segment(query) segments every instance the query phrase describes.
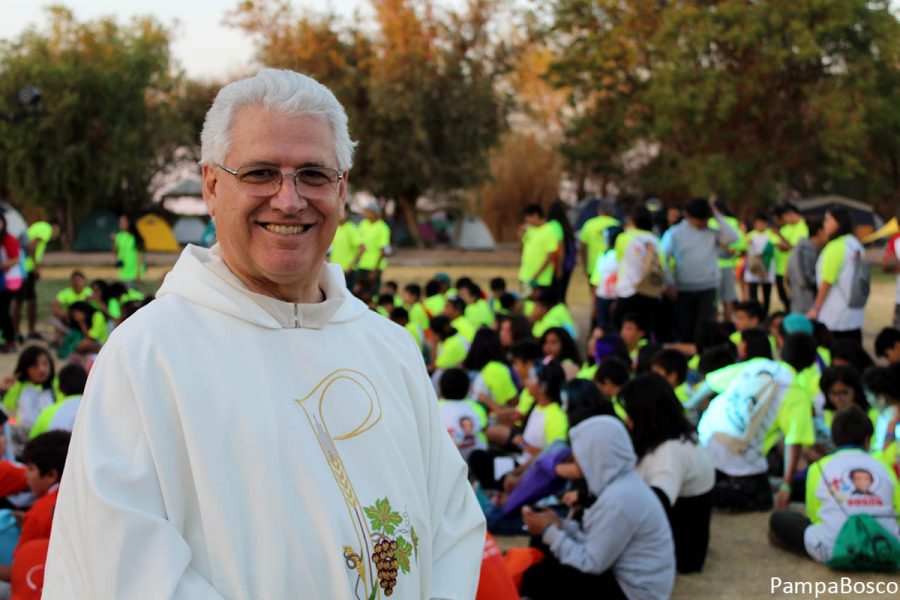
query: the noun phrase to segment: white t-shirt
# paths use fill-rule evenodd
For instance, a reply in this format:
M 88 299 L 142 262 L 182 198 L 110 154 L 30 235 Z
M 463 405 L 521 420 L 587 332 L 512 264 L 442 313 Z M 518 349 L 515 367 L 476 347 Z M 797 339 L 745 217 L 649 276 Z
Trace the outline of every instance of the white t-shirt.
M 615 251 L 612 248 L 605 253 L 600 255 L 597 260 L 590 282 L 596 286 L 596 297 L 603 299 L 613 299 L 617 298 L 616 285 L 618 274 L 618 263 Z
M 636 232 L 628 242 L 620 259 L 618 275 L 616 283 L 616 292 L 618 297 L 627 298 L 634 296 L 637 292 L 636 288 L 644 273 L 644 261 L 646 254 L 649 250 L 648 245 L 652 248 L 654 252 L 659 253 L 659 241 L 653 234 L 645 232 Z
M 75 396 L 64 401 L 55 412 L 50 422 L 48 430 L 60 430 L 73 431 L 75 421 L 82 397 L 80 396 Z
M 643 457 L 637 465 L 638 472 L 648 485 L 660 489 L 669 499 L 670 505 L 674 505 L 679 497 L 693 497 L 701 495 L 711 490 L 715 483 L 715 469 L 712 458 L 708 451 L 698 444 L 681 439 L 673 439 L 665 442 Z
M 543 449 L 545 444 L 545 412 L 536 407 L 531 412 L 522 435 L 523 441 L 530 446 Z
M 441 400 L 439 404 L 439 411 L 441 419 L 451 438 L 459 450 L 463 458 L 467 459 L 470 453 L 476 449 L 487 449 L 487 444 L 483 432 L 484 424 L 481 418 L 473 407 L 471 401 L 463 400 L 455 401 Z
M 900 260 L 900 235 L 895 235 L 890 241 L 886 252 L 893 252 L 897 259 Z M 897 274 L 896 279 L 895 304 L 900 305 L 900 273 Z

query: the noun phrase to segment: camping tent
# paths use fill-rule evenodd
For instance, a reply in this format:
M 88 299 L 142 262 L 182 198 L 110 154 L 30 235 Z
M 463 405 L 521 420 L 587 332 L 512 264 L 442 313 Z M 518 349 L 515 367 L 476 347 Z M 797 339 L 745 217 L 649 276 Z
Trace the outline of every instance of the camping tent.
M 495 250 L 495 243 L 493 237 L 483 220 L 473 215 L 469 215 L 462 220 L 459 226 L 457 242 L 457 247 L 464 250 Z
M 98 209 L 89 214 L 81 223 L 72 250 L 79 252 L 108 251 L 112 250 L 112 238 L 118 230 L 118 217 L 113 213 L 106 210 Z
M 153 252 L 179 252 L 181 248 L 177 241 L 168 223 L 160 217 L 151 213 L 143 216 L 136 222 L 136 226 L 143 240 L 145 250 Z
M 875 212 L 871 205 L 858 201 L 835 195 L 808 198 L 798 201 L 796 205 L 803 216 L 807 218 L 813 216 L 824 217 L 825 212 L 832 206 L 844 207 L 850 212 L 854 226 L 855 233 L 858 238 L 863 238 L 882 227 L 885 223 Z
M 194 217 L 181 217 L 175 223 L 173 229 L 173 233 L 178 243 L 184 245 L 189 243 L 200 244 L 207 225 L 200 218 Z
M 7 232 L 14 237 L 19 238 L 26 232 L 28 226 L 26 221 L 18 211 L 11 205 L 0 200 L 0 207 L 5 217 L 7 224 Z

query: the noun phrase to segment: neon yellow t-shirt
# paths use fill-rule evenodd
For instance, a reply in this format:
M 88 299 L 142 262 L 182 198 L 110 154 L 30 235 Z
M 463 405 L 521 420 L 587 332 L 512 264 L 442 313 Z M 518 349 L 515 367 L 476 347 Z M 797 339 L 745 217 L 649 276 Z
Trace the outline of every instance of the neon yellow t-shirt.
M 389 226 L 382 220 L 372 221 L 366 219 L 359 224 L 358 231 L 361 244 L 366 247 L 357 265 L 359 269 L 372 271 L 377 270 L 384 270 L 387 266 L 387 259 L 383 257 L 379 265 L 378 258 L 382 251 L 387 249 L 390 245 L 391 233 Z
M 425 308 L 421 302 L 417 302 L 410 306 L 403 305 L 405 309 L 408 311 L 410 322 L 420 327 L 424 330 L 429 329 L 430 325 L 428 315 Z
M 506 404 L 515 398 L 517 394 L 517 390 L 508 367 L 504 364 L 498 361 L 491 361 L 482 369 L 480 373 L 495 402 L 502 405 Z
M 543 413 L 544 419 L 544 448 L 546 448 L 556 441 L 561 441 L 565 442 L 568 438 L 568 421 L 566 413 L 557 402 L 551 402 L 543 406 L 535 406 L 533 411 Z
M 475 302 L 466 306 L 465 313 L 466 318 L 476 329 L 482 327 L 493 327 L 495 322 L 494 315 L 485 299 L 480 299 Z
M 779 231 L 788 243 L 795 247 L 801 239 L 809 237 L 809 231 L 805 220 L 801 220 L 796 223 L 783 225 Z M 785 275 L 792 250 L 782 250 L 776 247 L 775 251 L 776 269 L 776 274 L 781 276 Z
M 27 272 L 32 272 L 36 264 L 40 264 L 47 246 L 53 235 L 53 228 L 51 224 L 45 221 L 38 221 L 29 226 L 27 230 L 27 237 L 29 242 L 38 240 L 34 253 L 34 258 L 26 256 L 25 267 Z
M 136 280 L 141 269 L 139 251 L 136 238 L 129 231 L 120 231 L 115 235 L 114 244 L 117 254 L 117 258 L 121 265 L 119 268 L 119 281 L 132 281 Z
M 348 271 L 358 252 L 361 244 L 359 232 L 356 225 L 352 221 L 348 221 L 338 226 L 331 247 L 331 261 L 336 264 L 340 265 L 343 270 Z
M 532 333 L 534 337 L 539 338 L 549 329 L 555 327 L 560 327 L 566 329 L 573 339 L 577 337 L 573 319 L 565 304 L 557 304 L 548 311 L 541 320 L 537 321 L 533 326 Z
M 109 333 L 105 315 L 99 311 L 95 311 L 92 318 L 90 327 L 87 335 L 101 344 L 106 343 Z
M 428 314 L 429 314 L 433 317 L 442 314 L 447 302 L 447 298 L 440 294 L 439 294 L 426 298 L 423 302 L 424 307 Z
M 846 253 L 846 246 L 845 235 L 828 242 L 822 251 L 821 258 L 822 264 L 821 273 L 823 282 L 834 285 L 837 280 L 845 261 Z
M 586 248 L 586 258 L 587 262 L 586 267 L 589 276 L 592 275 L 597 262 L 597 258 L 608 250 L 608 244 L 606 234 L 606 230 L 612 227 L 617 227 L 622 225 L 617 219 L 609 216 L 603 215 L 592 218 L 585 222 L 579 233 L 578 239 Z
M 436 354 L 435 364 L 436 368 L 445 369 L 458 367 L 465 359 L 469 350 L 469 342 L 458 333 L 439 344 Z
M 92 288 L 86 287 L 79 293 L 72 288 L 68 287 L 59 292 L 56 297 L 56 301 L 65 308 L 67 308 L 76 302 L 85 301 L 92 295 Z
M 520 281 L 527 284 L 535 280 L 539 286 L 549 286 L 553 281 L 554 268 L 552 262 L 545 267 L 539 274 L 538 271 L 549 255 L 558 249 L 559 242 L 551 224 L 547 223 L 536 227 L 528 227 L 523 237 L 521 262 L 518 277 Z
M 477 329 L 464 315 L 456 318 L 451 322 L 451 326 L 464 338 L 471 343 L 474 339 Z

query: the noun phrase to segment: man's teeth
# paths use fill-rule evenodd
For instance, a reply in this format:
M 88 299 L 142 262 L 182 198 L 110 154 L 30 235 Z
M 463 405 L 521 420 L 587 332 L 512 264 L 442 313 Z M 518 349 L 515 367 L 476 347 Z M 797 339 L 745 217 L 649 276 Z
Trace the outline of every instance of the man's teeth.
M 299 234 L 309 228 L 311 226 L 303 225 L 290 226 L 273 224 L 267 224 L 263 227 L 271 232 L 279 234 Z

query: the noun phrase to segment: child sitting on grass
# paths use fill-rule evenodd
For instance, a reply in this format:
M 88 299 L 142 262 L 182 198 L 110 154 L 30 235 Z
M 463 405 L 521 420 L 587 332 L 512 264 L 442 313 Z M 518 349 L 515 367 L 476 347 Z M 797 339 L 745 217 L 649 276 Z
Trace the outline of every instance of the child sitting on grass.
M 677 350 L 671 349 L 663 349 L 655 354 L 651 361 L 651 370 L 664 378 L 671 385 L 678 400 L 683 406 L 690 398 L 690 390 L 686 382 L 688 365 L 687 357 Z
M 884 558 L 900 562 L 900 527 L 897 522 L 900 511 L 900 487 L 894 474 L 867 452 L 873 429 L 871 420 L 857 405 L 851 405 L 836 413 L 832 426 L 832 437 L 837 450 L 810 466 L 806 483 L 806 504 L 807 516 L 787 510 L 774 512 L 770 519 L 770 539 L 772 543 L 809 556 L 817 562 L 826 563 L 832 559 L 841 530 L 852 515 L 870 514 L 893 540 L 885 539 Z
M 51 431 L 35 438 L 26 444 L 22 454 L 22 462 L 26 469 L 25 477 L 29 489 L 36 500 L 30 509 L 24 514 L 17 549 L 31 541 L 50 537 L 53 514 L 55 509 L 59 484 L 65 464 L 69 445 L 70 433 L 63 431 Z M 0 565 L 0 581 L 10 581 L 12 565 Z M 17 561 L 14 550 L 13 562 Z

